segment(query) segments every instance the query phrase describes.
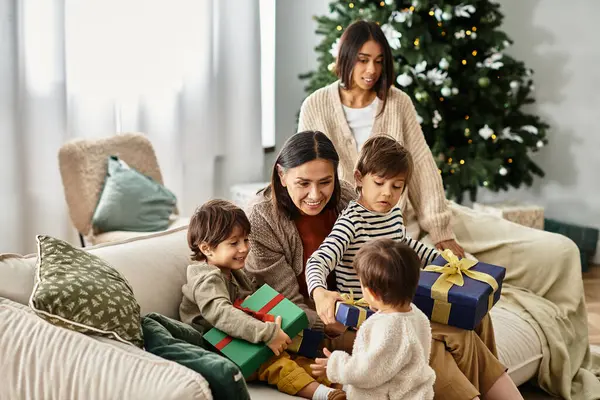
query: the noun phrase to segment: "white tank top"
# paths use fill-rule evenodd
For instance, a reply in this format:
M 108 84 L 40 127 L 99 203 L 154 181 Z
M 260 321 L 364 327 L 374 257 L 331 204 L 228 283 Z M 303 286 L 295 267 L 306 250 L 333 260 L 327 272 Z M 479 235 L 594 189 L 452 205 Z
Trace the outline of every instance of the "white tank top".
M 374 102 L 363 108 L 353 108 L 343 105 L 343 108 L 347 122 L 355 138 L 357 146 L 357 150 L 360 150 L 365 141 L 368 139 L 371 133 L 375 117 L 378 108 L 379 100 L 376 96 Z

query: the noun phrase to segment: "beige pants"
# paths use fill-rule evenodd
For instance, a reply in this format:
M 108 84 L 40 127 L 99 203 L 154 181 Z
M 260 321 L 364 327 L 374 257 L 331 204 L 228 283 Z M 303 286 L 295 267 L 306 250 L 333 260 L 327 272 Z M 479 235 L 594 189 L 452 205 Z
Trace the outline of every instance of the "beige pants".
M 600 382 L 597 377 L 600 372 L 599 360 L 593 360 L 589 348 L 588 330 L 579 252 L 575 244 L 565 236 L 529 228 L 449 202 L 452 213 L 452 228 L 460 245 L 479 260 L 503 266 L 507 269 L 502 295 L 502 302 L 528 318 L 540 336 L 546 339 L 549 351 L 545 352 L 538 376 L 538 382 L 543 389 L 564 398 L 593 399 L 592 393 L 600 393 Z M 409 231 L 413 237 L 422 237 L 411 209 L 406 211 L 405 216 Z M 428 243 L 428 236 L 423 236 L 421 240 Z

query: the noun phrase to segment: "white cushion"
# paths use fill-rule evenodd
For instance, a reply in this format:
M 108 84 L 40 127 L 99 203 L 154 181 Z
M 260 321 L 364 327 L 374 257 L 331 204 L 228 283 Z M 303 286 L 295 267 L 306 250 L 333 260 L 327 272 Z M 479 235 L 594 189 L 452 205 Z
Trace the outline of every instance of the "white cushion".
M 191 253 L 187 244 L 187 228 L 186 226 L 142 237 L 138 237 L 117 243 L 110 243 L 85 249 L 92 253 L 105 260 L 125 277 L 132 286 L 135 296 L 141 308 L 142 315 L 152 312 L 156 312 L 172 318 L 179 319 L 179 307 L 182 297 L 182 287 L 186 280 L 186 270 L 190 262 Z
M 95 340 L 87 336 L 55 326 L 28 312 L 4 303 L 0 305 L 0 368 L 1 374 L 0 399 L 80 399 L 93 400 L 126 399 L 213 399 L 208 384 L 202 376 L 187 368 L 152 355 L 132 346 L 123 348 Z
M 27 304 L 33 288 L 36 257 L 35 255 L 26 256 L 22 256 L 15 254 L 0 254 L 0 297 L 6 298 L 23 304 Z
M 493 324 L 499 360 L 508 368 L 508 374 L 515 383 L 518 386 L 536 376 L 542 357 L 542 344 L 534 328 L 527 322 L 516 314 L 503 308 L 496 306 L 490 312 Z M 533 319 L 529 319 L 534 323 Z

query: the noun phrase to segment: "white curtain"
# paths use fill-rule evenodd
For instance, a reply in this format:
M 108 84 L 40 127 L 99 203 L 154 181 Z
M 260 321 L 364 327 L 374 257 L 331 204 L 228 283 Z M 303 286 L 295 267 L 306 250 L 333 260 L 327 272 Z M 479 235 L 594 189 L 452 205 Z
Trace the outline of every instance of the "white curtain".
M 134 131 L 146 133 L 155 147 L 166 186 L 176 193 L 181 214 L 190 215 L 197 205 L 212 197 L 227 197 L 232 184 L 262 180 L 263 158 L 261 141 L 259 0 L 18 0 L 0 2 L 0 252 L 35 252 L 35 234 L 48 234 L 77 243 L 76 234 L 69 219 L 57 162 L 58 150 L 65 141 L 75 138 L 94 138 Z

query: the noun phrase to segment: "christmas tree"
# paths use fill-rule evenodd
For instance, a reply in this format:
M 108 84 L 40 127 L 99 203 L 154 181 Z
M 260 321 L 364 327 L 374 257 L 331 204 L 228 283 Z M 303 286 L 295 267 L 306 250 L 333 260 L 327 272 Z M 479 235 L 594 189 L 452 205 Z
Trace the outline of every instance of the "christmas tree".
M 317 70 L 300 77 L 309 81 L 306 89 L 309 94 L 337 79 L 334 73 L 335 59 L 338 43 L 345 28 L 355 20 L 363 19 L 377 22 L 382 28 L 392 49 L 396 79 L 395 85 L 410 96 L 415 106 L 426 140 L 432 151 L 444 183 L 447 197 L 461 202 L 466 192 L 474 202 L 479 187 L 483 186 L 495 191 L 532 184 L 534 175 L 543 176 L 543 171 L 531 159 L 531 154 L 546 144 L 546 132 L 548 125 L 537 116 L 523 110 L 524 106 L 534 102 L 533 95 L 532 71 L 503 51 L 513 43 L 500 28 L 503 18 L 498 4 L 489 0 L 438 1 L 418 0 L 389 0 L 383 1 L 361 0 L 330 2 L 330 15 L 314 17 L 318 23 L 317 34 L 325 36 L 317 48 L 319 66 Z

